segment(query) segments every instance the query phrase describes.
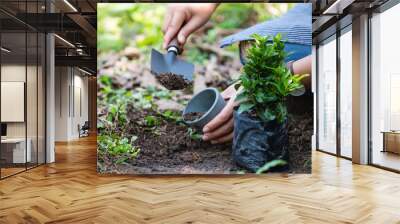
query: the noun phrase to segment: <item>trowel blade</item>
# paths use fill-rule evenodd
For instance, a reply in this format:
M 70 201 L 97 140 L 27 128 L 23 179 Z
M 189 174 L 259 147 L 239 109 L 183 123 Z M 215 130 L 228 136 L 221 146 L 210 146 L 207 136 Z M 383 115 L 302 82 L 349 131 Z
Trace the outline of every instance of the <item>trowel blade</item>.
M 163 54 L 154 49 L 152 49 L 151 56 L 151 71 L 156 75 L 168 73 L 171 73 L 183 76 L 186 80 L 191 81 L 193 80 L 194 66 L 194 65 L 185 61 L 181 59 L 177 58 L 170 63 L 168 63 L 167 56 L 166 54 Z
M 168 73 L 169 71 L 170 73 L 169 68 L 166 64 L 163 54 L 154 49 L 152 49 L 151 54 L 151 71 L 156 75 L 163 73 Z
M 183 60 L 177 58 L 172 65 L 169 66 L 171 73 L 175 74 L 182 75 L 186 80 L 191 81 L 193 80 L 194 66 L 194 65 Z

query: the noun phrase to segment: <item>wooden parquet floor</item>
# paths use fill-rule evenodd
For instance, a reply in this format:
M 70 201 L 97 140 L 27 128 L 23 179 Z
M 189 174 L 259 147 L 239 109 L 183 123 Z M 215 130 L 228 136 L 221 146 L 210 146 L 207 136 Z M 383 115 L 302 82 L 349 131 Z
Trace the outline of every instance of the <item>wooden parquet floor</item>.
M 368 166 L 352 165 L 350 161 L 336 158 L 316 151 L 313 155 L 313 175 L 296 175 L 286 176 L 282 175 L 254 176 L 188 176 L 184 177 L 170 176 L 104 176 L 96 174 L 96 142 L 94 136 L 86 139 L 66 144 L 57 144 L 56 151 L 57 163 L 40 167 L 7 179 L 0 181 L 0 223 L 139 223 L 166 223 L 170 224 L 187 223 L 210 223 L 214 224 L 237 223 L 368 223 L 375 224 L 400 223 L 400 175 Z

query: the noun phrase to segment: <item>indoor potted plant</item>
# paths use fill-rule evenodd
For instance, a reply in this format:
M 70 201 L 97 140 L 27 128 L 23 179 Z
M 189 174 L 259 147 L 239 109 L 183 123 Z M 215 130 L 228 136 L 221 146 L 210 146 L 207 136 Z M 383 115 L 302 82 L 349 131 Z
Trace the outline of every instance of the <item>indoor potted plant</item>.
M 297 75 L 291 74 L 284 61 L 287 54 L 284 50 L 284 42 L 279 34 L 274 37 L 253 35 L 254 41 L 251 47 L 248 49 L 246 63 L 235 87 L 239 91 L 235 99 L 239 104 L 234 113 L 234 128 L 233 157 L 237 164 L 251 171 L 255 172 L 266 163 L 277 159 L 281 159 L 287 161 L 288 157 L 287 150 L 288 141 L 287 128 L 287 115 L 286 98 L 290 93 L 303 87 L 301 80 L 305 75 Z

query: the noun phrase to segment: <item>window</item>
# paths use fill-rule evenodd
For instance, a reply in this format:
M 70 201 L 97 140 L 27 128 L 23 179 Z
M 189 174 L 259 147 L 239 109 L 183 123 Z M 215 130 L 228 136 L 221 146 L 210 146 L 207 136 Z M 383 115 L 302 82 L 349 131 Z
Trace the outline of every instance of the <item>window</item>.
M 0 147 L 0 177 L 1 179 L 37 166 L 41 164 L 45 163 L 45 70 L 44 68 L 46 55 L 45 48 L 45 35 L 34 28 L 27 25 L 23 22 L 6 13 L 0 12 L 0 45 L 1 49 L 0 66 L 0 79 L 1 105 L 0 103 L 2 137 Z M 9 6 L 22 16 L 26 13 L 43 13 L 42 9 L 43 1 L 36 1 L 32 2 L 20 1 L 19 2 L 11 1 L 6 2 L 0 1 L 0 7 L 5 7 Z
M 318 51 L 318 114 L 318 149 L 324 151 L 332 153 L 336 153 L 336 90 L 336 36 L 334 36 L 319 46 Z
M 398 27 L 398 21 L 400 21 L 400 6 L 399 4 L 379 14 L 375 14 L 371 19 L 371 72 L 371 87 L 370 110 L 372 151 L 371 158 L 373 164 L 397 170 L 400 170 L 400 90 L 400 70 L 398 56 L 400 49 L 400 32 L 394 27 Z
M 351 25 L 342 31 L 340 38 L 340 154 L 345 157 L 352 158 L 352 36 Z

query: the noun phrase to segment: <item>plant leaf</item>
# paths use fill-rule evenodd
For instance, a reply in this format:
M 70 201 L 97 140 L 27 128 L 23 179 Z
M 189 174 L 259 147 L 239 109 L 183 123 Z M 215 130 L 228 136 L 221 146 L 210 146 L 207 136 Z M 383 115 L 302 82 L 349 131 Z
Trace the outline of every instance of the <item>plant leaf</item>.
M 273 160 L 266 163 L 256 171 L 256 174 L 261 174 L 269 170 L 274 167 L 278 166 L 282 166 L 287 164 L 287 162 L 286 161 L 281 159 L 276 159 L 278 160 Z
M 254 104 L 247 102 L 240 104 L 238 111 L 239 114 L 245 112 L 249 111 L 250 109 L 254 107 Z
M 240 103 L 246 101 L 247 101 L 247 96 L 245 92 L 244 91 L 240 91 L 237 95 L 235 99 L 235 101 Z
M 272 111 L 268 108 L 266 108 L 263 113 L 264 118 L 268 121 L 271 121 L 275 119 L 276 118 Z

